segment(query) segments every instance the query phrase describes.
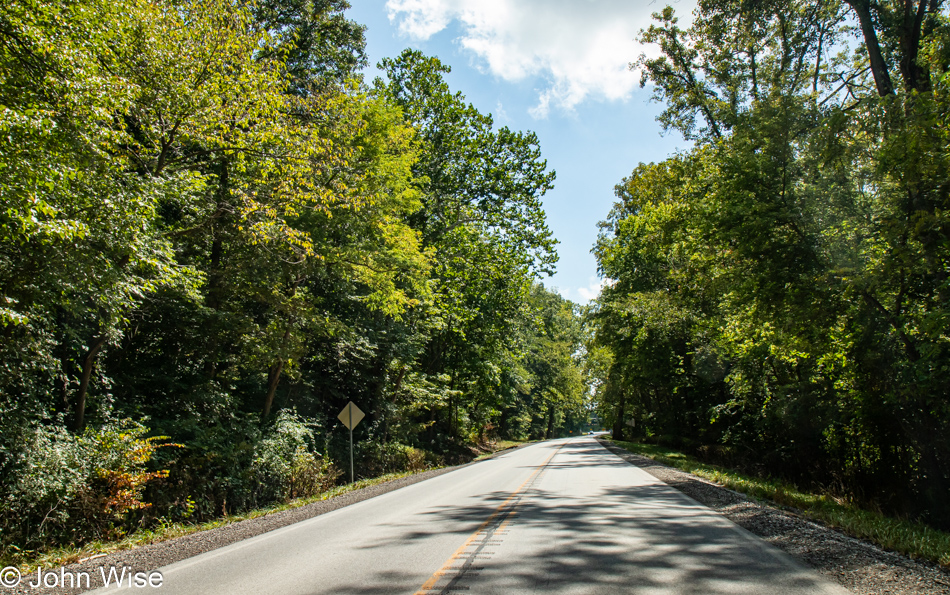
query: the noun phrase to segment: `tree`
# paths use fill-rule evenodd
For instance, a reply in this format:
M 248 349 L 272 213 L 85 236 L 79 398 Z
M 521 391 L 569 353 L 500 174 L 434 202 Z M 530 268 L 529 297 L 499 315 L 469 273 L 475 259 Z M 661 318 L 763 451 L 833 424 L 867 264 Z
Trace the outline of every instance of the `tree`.
M 423 206 L 409 217 L 409 222 L 421 234 L 423 246 L 432 251 L 436 289 L 434 307 L 426 316 L 439 321 L 425 330 L 429 334 L 421 358 L 422 371 L 431 378 L 448 377 L 444 401 L 448 415 L 446 433 L 455 439 L 462 435 L 462 414 L 467 410 L 470 421 L 482 427 L 489 422 L 483 412 L 492 408 L 501 377 L 501 363 L 509 358 L 514 346 L 510 339 L 517 314 L 524 307 L 532 277 L 548 270 L 556 260 L 555 243 L 545 223 L 540 198 L 552 185 L 554 177 L 542 159 L 535 134 L 515 132 L 505 128 L 494 130 L 490 116 L 482 115 L 458 93 L 452 94 L 442 77 L 449 67 L 416 51 L 406 50 L 397 58 L 382 61 L 389 80 L 376 80 L 376 90 L 402 108 L 406 121 L 418 129 L 421 157 L 412 170 Z
M 949 510 L 939 497 L 950 479 L 946 386 L 942 376 L 946 355 L 933 322 L 945 319 L 945 227 L 942 221 L 945 182 L 944 95 L 941 90 L 946 35 L 940 3 L 758 3 L 703 1 L 689 30 L 680 29 L 671 8 L 660 13 L 641 39 L 659 45 L 664 55 L 636 62 L 667 107 L 660 121 L 697 142 L 693 149 L 659 164 L 641 165 L 618 189 L 618 203 L 604 227 L 596 252 L 603 273 L 617 282 L 603 292 L 597 311 L 599 344 L 611 349 L 613 359 L 603 395 L 622 417 L 629 412 L 648 419 L 639 428 L 684 442 L 721 443 L 727 453 L 745 448 L 747 465 L 760 464 L 796 480 L 838 484 L 848 493 L 946 525 Z M 849 8 L 861 26 L 861 46 L 850 45 Z

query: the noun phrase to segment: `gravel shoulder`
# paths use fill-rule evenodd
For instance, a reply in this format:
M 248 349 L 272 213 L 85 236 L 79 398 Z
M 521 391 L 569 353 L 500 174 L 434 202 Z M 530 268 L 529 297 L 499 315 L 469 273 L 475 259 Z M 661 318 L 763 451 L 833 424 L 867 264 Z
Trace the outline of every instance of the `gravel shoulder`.
M 950 594 L 950 572 L 932 564 L 916 561 L 899 554 L 886 551 L 875 545 L 849 537 L 838 531 L 803 518 L 793 512 L 750 499 L 743 495 L 696 476 L 667 466 L 647 457 L 635 454 L 602 440 L 601 444 L 613 453 L 724 516 L 741 527 L 760 537 L 858 595 L 901 594 Z

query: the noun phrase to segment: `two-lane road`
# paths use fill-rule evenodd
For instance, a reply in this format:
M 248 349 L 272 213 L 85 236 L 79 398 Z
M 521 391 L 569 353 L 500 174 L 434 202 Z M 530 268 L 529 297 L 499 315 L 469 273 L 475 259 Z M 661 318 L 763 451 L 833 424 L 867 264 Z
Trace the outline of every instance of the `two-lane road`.
M 269 533 L 162 568 L 164 594 L 270 594 L 274 595 L 436 593 L 517 595 L 529 593 L 562 594 L 790 594 L 845 593 L 769 545 L 603 448 L 596 440 L 586 437 L 538 443 Z

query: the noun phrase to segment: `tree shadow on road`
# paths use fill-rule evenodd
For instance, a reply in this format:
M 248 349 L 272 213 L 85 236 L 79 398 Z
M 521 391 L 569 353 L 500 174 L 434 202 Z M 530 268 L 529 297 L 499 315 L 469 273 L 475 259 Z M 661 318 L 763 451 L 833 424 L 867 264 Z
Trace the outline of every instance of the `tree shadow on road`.
M 436 584 L 442 588 L 451 583 L 452 591 L 504 594 L 534 593 L 557 594 L 674 593 L 703 595 L 755 593 L 783 595 L 839 592 L 815 574 L 688 497 L 662 483 L 650 481 L 640 485 L 609 486 L 578 496 L 545 490 L 543 481 L 523 494 L 503 529 L 492 535 L 492 545 L 468 566 L 478 568 L 456 577 L 451 571 Z M 370 547 L 388 548 L 398 542 L 424 540 L 451 527 L 459 533 L 459 546 L 512 496 L 510 492 L 490 491 L 469 506 L 437 508 L 426 512 L 424 525 L 433 531 L 420 530 L 418 519 L 407 520 L 406 531 Z M 563 448 L 571 450 L 571 468 L 628 466 L 617 457 L 606 459 L 601 446 L 570 442 Z M 393 587 L 408 578 L 383 575 L 361 578 L 361 585 L 340 594 L 394 593 Z M 464 567 L 466 559 L 463 555 L 454 567 Z M 558 463 L 548 466 L 548 470 L 563 466 Z

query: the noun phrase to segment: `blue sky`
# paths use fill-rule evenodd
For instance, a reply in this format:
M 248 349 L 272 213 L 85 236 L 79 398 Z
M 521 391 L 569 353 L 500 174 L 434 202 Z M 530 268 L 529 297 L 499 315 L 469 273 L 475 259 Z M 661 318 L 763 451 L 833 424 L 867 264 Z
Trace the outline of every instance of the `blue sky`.
M 596 296 L 599 285 L 595 260 L 590 251 L 597 237 L 597 222 L 605 218 L 614 201 L 613 187 L 640 163 L 660 160 L 689 145 L 675 132 L 663 136 L 655 118 L 662 106 L 650 101 L 651 89 L 639 89 L 639 74 L 625 68 L 646 49 L 634 42 L 639 30 L 649 24 L 650 14 L 662 8 L 655 0 L 354 0 L 346 16 L 367 26 L 367 53 L 372 64 L 409 46 L 438 57 L 453 68 L 447 79 L 453 91 L 461 91 L 478 110 L 493 114 L 497 124 L 536 132 L 549 167 L 557 172 L 555 188 L 543 197 L 549 226 L 559 242 L 557 274 L 543 282 L 549 287 L 557 287 L 564 297 L 583 303 Z M 686 0 L 672 5 L 685 18 L 692 7 Z

